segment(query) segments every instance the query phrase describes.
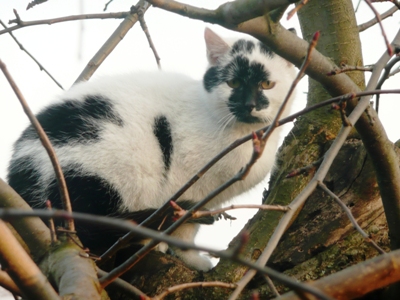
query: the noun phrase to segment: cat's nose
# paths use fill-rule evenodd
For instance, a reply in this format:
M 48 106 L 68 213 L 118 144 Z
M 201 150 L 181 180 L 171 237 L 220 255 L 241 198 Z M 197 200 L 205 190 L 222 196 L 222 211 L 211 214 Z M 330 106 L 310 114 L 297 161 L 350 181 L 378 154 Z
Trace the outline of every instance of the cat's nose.
M 252 97 L 250 98 L 248 98 L 245 103 L 244 106 L 248 112 L 251 112 L 256 106 L 256 102 L 254 98 Z

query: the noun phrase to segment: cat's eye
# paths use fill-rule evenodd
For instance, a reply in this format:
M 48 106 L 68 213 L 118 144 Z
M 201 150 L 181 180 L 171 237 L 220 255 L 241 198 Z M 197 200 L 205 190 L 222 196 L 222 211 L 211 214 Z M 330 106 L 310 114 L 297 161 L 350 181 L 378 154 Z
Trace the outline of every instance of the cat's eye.
M 239 80 L 238 79 L 235 79 L 227 81 L 228 86 L 232 88 L 236 88 L 240 87 L 241 84 Z
M 265 90 L 267 89 L 271 89 L 275 86 L 275 82 L 270 81 L 268 80 L 261 82 L 261 88 Z

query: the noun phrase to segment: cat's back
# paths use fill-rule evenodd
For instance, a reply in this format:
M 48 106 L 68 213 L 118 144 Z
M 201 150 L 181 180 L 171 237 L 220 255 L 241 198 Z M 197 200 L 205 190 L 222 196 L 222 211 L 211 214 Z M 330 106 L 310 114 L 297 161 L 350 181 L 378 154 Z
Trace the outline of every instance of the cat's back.
M 196 87 L 196 81 L 185 75 L 161 72 L 147 72 L 100 77 L 89 82 L 79 83 L 63 94 L 51 104 L 40 111 L 37 117 L 55 149 L 61 165 L 67 177 L 75 178 L 79 175 L 85 177 L 94 175 L 116 185 L 122 190 L 140 176 L 139 171 L 149 175 L 145 181 L 156 186 L 160 184 L 159 175 L 162 171 L 163 162 L 157 135 L 164 134 L 161 130 L 169 130 L 167 120 L 180 117 L 188 102 L 195 99 L 187 96 L 187 91 Z M 22 134 L 15 144 L 8 175 L 9 183 L 27 198 L 28 202 L 36 202 L 47 195 L 50 186 L 54 186 L 54 173 L 49 159 L 31 124 Z M 149 161 L 149 156 L 154 158 Z

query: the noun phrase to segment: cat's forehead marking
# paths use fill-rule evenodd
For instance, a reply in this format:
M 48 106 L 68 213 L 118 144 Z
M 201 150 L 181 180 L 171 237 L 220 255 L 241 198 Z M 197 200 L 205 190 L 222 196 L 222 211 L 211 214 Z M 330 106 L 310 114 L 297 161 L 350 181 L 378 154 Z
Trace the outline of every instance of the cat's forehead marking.
M 269 58 L 273 58 L 275 54 L 274 53 L 270 48 L 261 42 L 259 41 L 255 41 L 243 39 L 240 39 L 238 40 L 232 44 L 231 48 L 230 53 L 233 56 L 242 54 L 244 55 L 248 54 L 250 55 L 254 52 L 252 51 L 258 50 L 260 54 L 267 56 Z
M 270 58 L 273 58 L 275 54 L 274 53 L 270 48 L 263 43 L 262 42 L 258 42 L 258 45 L 261 53 L 262 53 Z
M 243 53 L 247 53 L 251 54 L 255 47 L 255 43 L 253 41 L 242 39 L 241 39 L 237 41 L 232 45 L 230 53 L 233 55 L 241 52 Z
M 252 83 L 259 83 L 263 81 L 268 79 L 270 73 L 265 69 L 264 65 L 260 63 L 255 61 L 251 61 L 248 57 L 242 55 L 238 55 L 233 59 L 231 63 L 224 67 L 225 80 L 231 80 L 229 79 L 239 78 L 245 82 Z

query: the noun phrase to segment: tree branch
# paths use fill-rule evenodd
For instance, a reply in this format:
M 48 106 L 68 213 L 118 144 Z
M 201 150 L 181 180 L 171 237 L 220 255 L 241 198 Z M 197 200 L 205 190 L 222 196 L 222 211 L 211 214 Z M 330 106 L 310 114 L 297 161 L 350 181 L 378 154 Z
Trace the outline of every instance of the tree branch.
M 39 269 L 15 238 L 5 223 L 0 219 L 0 235 L 2 242 L 0 245 L 0 255 L 2 267 L 7 270 L 7 272 L 15 283 L 19 288 L 25 297 L 32 299 L 46 299 L 51 300 L 60 298 L 52 287 L 47 278 L 43 275 Z
M 235 26 L 243 22 L 263 15 L 275 9 L 297 2 L 294 0 L 241 0 L 224 3 L 214 10 L 203 9 L 171 0 L 149 0 L 148 2 L 154 6 L 172 12 L 194 19 L 202 20 L 206 22 L 220 24 L 226 27 Z
M 135 24 L 138 20 L 138 16 L 137 13 L 133 14 L 130 13 L 126 15 L 125 19 L 112 34 L 89 62 L 85 68 L 78 77 L 74 83 L 75 84 L 81 81 L 86 81 L 90 79 L 90 78 L 101 64 L 113 50 Z M 148 9 L 150 5 L 144 0 L 140 0 L 136 6 L 136 7 L 140 7 L 143 11 L 143 13 Z
M 22 21 L 17 15 L 16 19 L 9 21 L 9 24 L 17 23 L 17 25 L 8 28 L 0 31 L 0 35 L 6 33 L 10 32 L 26 27 L 40 25 L 50 25 L 62 22 L 81 20 L 96 19 L 116 19 L 125 18 L 131 14 L 129 11 L 128 12 L 108 13 L 93 14 L 75 15 L 57 18 L 41 20 L 29 21 Z
M 177 239 L 156 231 L 138 226 L 129 221 L 114 218 L 75 212 L 72 213 L 58 210 L 54 211 L 40 210 L 25 211 L 13 209 L 0 209 L 0 219 L 6 220 L 11 218 L 24 217 L 32 217 L 66 219 L 74 218 L 82 223 L 99 224 L 122 230 L 131 231 L 141 236 L 153 239 L 159 242 L 164 242 L 182 249 L 193 249 L 207 252 L 219 257 L 231 259 L 252 269 L 254 269 L 263 274 L 267 275 L 293 289 L 306 292 L 325 300 L 333 300 L 332 298 L 307 284 L 300 283 L 289 277 L 266 266 L 261 266 L 237 256 L 231 251 L 221 251 L 206 247 L 200 246 Z M 58 264 L 57 258 L 44 263 L 53 265 L 52 269 L 56 271 L 55 280 L 65 272 L 61 267 L 55 267 L 53 263 Z M 75 257 L 78 255 L 72 253 Z
M 26 218 L 22 219 L 21 218 L 8 220 L 22 238 L 29 248 L 33 257 L 36 262 L 40 261 L 47 252 L 51 243 L 50 232 L 48 228 L 40 218 Z M 11 187 L 0 178 L 0 207 L 5 208 L 15 208 L 15 209 L 31 211 L 32 209 Z
M 16 295 L 23 295 L 18 287 L 8 274 L 4 271 L 0 270 L 0 286 L 1 286 L 12 293 Z
M 359 264 L 355 265 L 311 283 L 310 284 L 319 288 L 336 299 L 348 300 L 358 298 L 372 291 L 386 287 L 391 284 L 400 281 L 400 250 L 397 250 L 371 259 Z M 293 292 L 289 292 L 276 299 L 279 300 L 296 300 L 305 299 Z
M 376 17 L 372 19 L 371 20 L 359 25 L 358 26 L 359 33 L 369 28 L 378 23 L 378 19 Z M 398 11 L 398 8 L 396 6 L 392 7 L 392 8 L 380 15 L 381 20 L 383 20 L 391 16 L 393 16 L 394 13 Z
M 49 139 L 42 127 L 33 113 L 30 109 L 24 97 L 8 71 L 5 64 L 0 60 L 0 69 L 2 70 L 10 85 L 14 91 L 24 110 L 37 134 L 51 161 L 52 165 L 54 169 L 61 198 L 64 209 L 71 212 L 72 208 L 67 187 L 65 179 L 62 170 L 55 152 Z M 66 226 L 69 231 L 75 231 L 75 226 L 73 220 L 68 220 Z
M 9 32 L 10 35 L 14 40 L 22 51 L 26 52 L 27 55 L 39 66 L 40 70 L 45 72 L 56 84 L 58 86 L 62 89 L 64 89 L 60 83 L 45 69 L 33 55 L 19 42 L 13 34 L 12 32 Z M 6 29 L 7 29 L 7 26 L 0 20 L 1 25 Z
M 55 283 L 62 297 L 71 297 L 71 299 L 94 299 L 92 300 L 109 299 L 105 292 L 101 288 L 97 276 L 95 264 L 83 250 L 70 240 L 69 239 L 64 241 L 51 251 L 51 252 L 41 264 L 41 268 L 47 275 L 50 280 Z

